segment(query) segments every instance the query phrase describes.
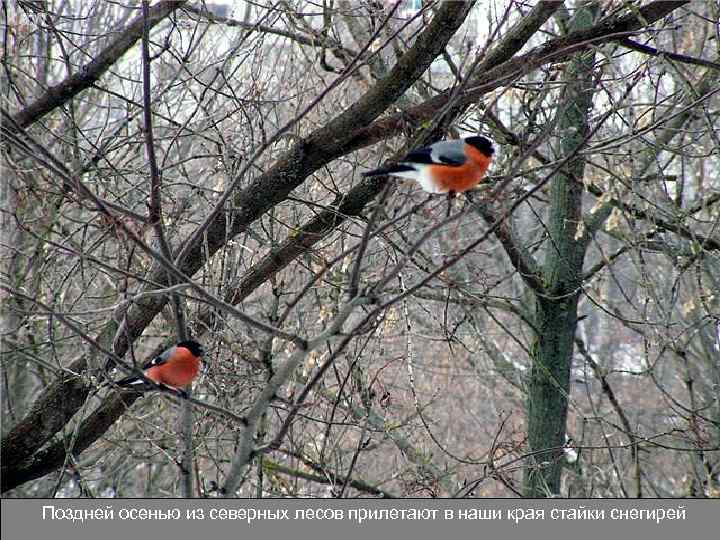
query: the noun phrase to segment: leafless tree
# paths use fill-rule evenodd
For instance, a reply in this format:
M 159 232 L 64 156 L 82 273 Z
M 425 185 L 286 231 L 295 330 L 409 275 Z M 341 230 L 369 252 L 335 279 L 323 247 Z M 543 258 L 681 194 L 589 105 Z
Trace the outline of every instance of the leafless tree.
M 13 496 L 328 496 L 332 497 L 615 496 L 718 496 L 720 486 L 719 109 L 719 6 L 701 1 L 390 2 L 338 0 L 217 4 L 165 0 L 132 8 L 114 2 L 3 1 L 2 190 L 2 493 Z M 475 190 L 454 198 L 428 195 L 410 183 L 358 174 L 415 147 L 476 132 L 494 139 L 498 153 L 490 177 Z M 205 344 L 207 369 L 187 397 L 161 390 L 142 394 L 119 390 L 111 384 L 155 353 L 188 336 Z

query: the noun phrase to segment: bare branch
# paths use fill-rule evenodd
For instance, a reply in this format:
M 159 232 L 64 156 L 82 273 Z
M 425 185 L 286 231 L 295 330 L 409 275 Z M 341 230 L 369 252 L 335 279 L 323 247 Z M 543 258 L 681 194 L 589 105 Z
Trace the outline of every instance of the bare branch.
M 20 127 L 26 127 L 37 121 L 45 115 L 64 104 L 84 90 L 92 87 L 110 67 L 114 64 L 142 37 L 145 20 L 142 14 L 137 17 L 125 28 L 119 30 L 116 37 L 98 56 L 76 73 L 57 85 L 50 88 L 37 100 L 14 115 L 13 119 Z M 164 0 L 152 6 L 148 15 L 148 20 L 152 28 L 188 1 L 186 0 Z

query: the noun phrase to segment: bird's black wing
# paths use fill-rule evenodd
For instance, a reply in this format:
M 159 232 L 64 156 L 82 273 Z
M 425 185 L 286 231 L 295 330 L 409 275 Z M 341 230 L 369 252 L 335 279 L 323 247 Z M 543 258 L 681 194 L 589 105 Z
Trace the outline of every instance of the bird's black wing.
M 144 371 L 152 367 L 160 365 L 165 364 L 175 351 L 175 347 L 171 347 L 144 364 L 142 368 Z
M 462 141 L 443 141 L 429 146 L 415 149 L 409 152 L 399 163 L 362 173 L 366 177 L 418 170 L 412 165 L 423 165 L 442 164 L 450 166 L 461 166 L 466 162 L 466 158 L 462 152 Z
M 405 162 L 421 164 L 431 164 L 438 163 L 433 159 L 432 152 L 432 147 L 423 147 L 410 151 L 400 162 Z
M 450 166 L 461 166 L 467 161 L 462 151 L 462 145 L 458 145 L 456 141 L 443 141 L 430 146 L 416 149 L 409 152 L 402 162 L 411 162 L 421 164 L 442 164 Z

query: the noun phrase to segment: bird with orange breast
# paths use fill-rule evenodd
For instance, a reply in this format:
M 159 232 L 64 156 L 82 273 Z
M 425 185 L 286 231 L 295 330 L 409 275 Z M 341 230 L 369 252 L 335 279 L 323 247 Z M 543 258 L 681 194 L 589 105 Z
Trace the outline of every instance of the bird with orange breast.
M 139 391 L 157 389 L 148 379 L 157 385 L 167 387 L 178 392 L 182 395 L 188 396 L 182 388 L 190 384 L 200 373 L 201 361 L 204 351 L 201 344 L 193 340 L 186 340 L 180 342 L 158 355 L 142 367 L 144 378 L 136 375 L 132 375 L 113 383 L 119 387 L 133 389 Z
M 412 179 L 419 183 L 423 190 L 430 193 L 454 193 L 467 191 L 478 185 L 486 173 L 494 155 L 494 149 L 490 140 L 482 136 L 472 136 L 462 139 L 457 139 L 437 142 L 429 146 L 412 150 L 396 164 L 362 173 L 365 177 L 388 175 Z

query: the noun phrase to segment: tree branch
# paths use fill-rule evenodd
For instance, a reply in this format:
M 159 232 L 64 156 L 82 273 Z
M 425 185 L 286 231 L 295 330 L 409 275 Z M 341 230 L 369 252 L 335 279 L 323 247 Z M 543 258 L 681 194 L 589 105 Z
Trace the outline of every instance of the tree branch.
M 255 31 L 287 38 L 298 43 L 298 44 L 312 47 L 329 49 L 345 58 L 352 58 L 357 56 L 357 52 L 343 46 L 327 35 L 313 34 L 303 34 L 269 26 L 260 24 L 242 21 L 217 15 L 201 7 L 195 6 L 187 6 L 183 10 L 195 14 L 206 19 L 212 23 L 220 23 L 230 27 L 237 27 L 245 29 L 249 31 Z
M 104 49 L 88 64 L 82 67 L 78 72 L 56 85 L 51 87 L 38 99 L 13 116 L 16 123 L 22 127 L 27 127 L 55 109 L 60 107 L 84 90 L 93 86 L 110 67 L 116 62 L 142 37 L 144 25 L 144 19 L 141 13 L 125 28 L 118 30 L 116 39 Z M 154 27 L 177 9 L 187 2 L 187 0 L 165 0 L 158 3 L 151 8 L 148 15 L 148 23 L 150 28 Z
M 178 267 L 185 276 L 192 275 L 204 264 L 203 250 L 206 246 L 210 257 L 227 241 L 243 231 L 266 211 L 280 202 L 309 175 L 334 159 L 398 133 L 404 128 L 409 117 L 421 122 L 430 118 L 445 106 L 452 92 L 447 92 L 406 111 L 375 121 L 378 116 L 421 75 L 429 64 L 444 48 L 443 41 L 454 33 L 455 24 L 464 17 L 464 5 L 449 1 L 441 7 L 433 21 L 433 31 L 423 33 L 415 47 L 405 55 L 387 78 L 382 80 L 349 109 L 293 147 L 268 170 L 235 196 L 236 210 L 231 231 L 226 231 L 226 217 L 223 213 L 210 223 L 203 238 L 196 238 L 186 246 L 188 255 Z M 560 60 L 588 47 L 626 37 L 628 33 L 653 23 L 684 4 L 688 0 L 655 2 L 641 8 L 634 14 L 604 21 L 586 31 L 576 32 L 550 42 L 526 54 L 500 64 L 495 68 L 484 72 L 482 63 L 478 70 L 479 75 L 459 97 L 461 103 L 469 104 L 485 93 L 548 62 Z M 97 80 L 112 62 L 105 66 L 112 47 L 105 50 L 87 71 L 94 79 L 75 76 L 62 83 L 59 90 L 48 91 L 45 96 L 16 115 L 19 125 L 28 125 L 62 104 Z M 70 418 L 82 404 L 70 403 L 66 396 L 74 391 L 83 394 L 87 387 L 74 378 L 74 382 L 62 381 L 52 385 L 38 398 L 31 413 L 22 421 L 29 425 L 42 426 L 40 413 L 60 404 L 65 418 Z M 116 345 L 116 354 L 123 355 L 128 348 L 128 340 L 134 340 L 141 334 L 166 303 L 166 298 L 151 296 L 135 303 L 128 312 L 126 327 Z M 124 53 L 142 34 L 142 20 L 140 16 L 114 45 Z M 150 10 L 158 17 L 161 11 L 164 17 L 185 2 L 162 2 Z M 103 417 L 104 428 L 95 432 L 97 438 L 115 421 L 124 408 L 119 406 L 114 412 Z M 150 282 L 157 281 L 161 287 L 166 281 L 165 269 L 158 265 L 151 274 Z M 120 47 L 130 36 L 133 41 Z M 15 427 L 6 437 L 17 433 Z M 77 371 L 84 370 L 84 361 Z
M 720 63 L 718 63 L 708 60 L 691 56 L 659 50 L 649 46 L 638 43 L 628 38 L 620 39 L 619 43 L 625 47 L 652 56 L 663 56 L 676 61 L 689 64 L 702 66 L 711 68 L 716 70 L 720 70 Z

